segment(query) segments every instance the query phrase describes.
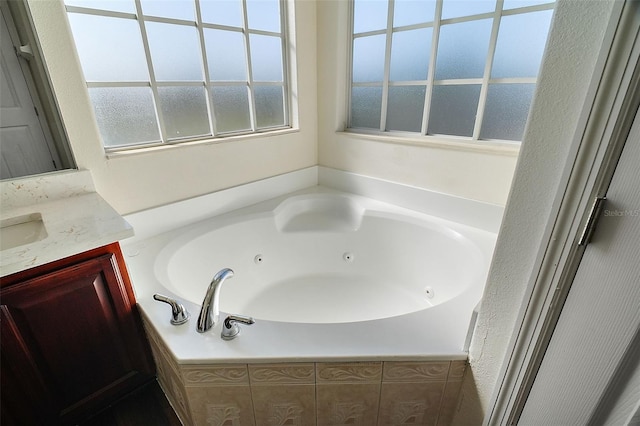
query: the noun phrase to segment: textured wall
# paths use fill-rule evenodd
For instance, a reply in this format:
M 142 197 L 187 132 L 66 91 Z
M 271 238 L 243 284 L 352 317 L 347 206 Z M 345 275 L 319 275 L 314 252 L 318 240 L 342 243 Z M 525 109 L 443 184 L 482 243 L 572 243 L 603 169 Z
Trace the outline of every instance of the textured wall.
M 565 164 L 570 154 L 569 150 L 592 76 L 614 0 L 558 0 L 556 11 L 550 34 L 545 61 L 540 74 L 538 89 L 522 148 L 502 226 L 469 354 L 470 367 L 464 381 L 461 407 L 457 419 L 459 425 L 473 424 L 486 412 L 509 342 L 542 239 Z

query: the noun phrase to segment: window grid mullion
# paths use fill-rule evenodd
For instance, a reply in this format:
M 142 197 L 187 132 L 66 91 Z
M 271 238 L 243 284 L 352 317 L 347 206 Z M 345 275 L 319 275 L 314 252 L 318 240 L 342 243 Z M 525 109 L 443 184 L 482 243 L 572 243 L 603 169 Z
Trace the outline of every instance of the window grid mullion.
M 352 118 L 352 99 L 354 83 L 353 82 L 353 47 L 355 38 L 354 33 L 355 9 L 355 0 L 349 2 L 348 12 L 349 32 L 349 36 L 347 48 L 348 61 L 346 73 L 347 91 L 345 110 L 347 114 L 345 126 L 346 129 L 351 128 Z
M 247 0 L 242 0 L 243 14 L 243 31 L 245 43 L 245 49 L 247 69 L 249 105 L 249 107 L 251 130 L 256 131 L 257 127 L 254 85 L 252 71 L 250 43 L 248 20 Z
M 394 7 L 394 0 L 389 0 L 388 7 L 385 53 L 384 64 L 384 72 L 382 90 L 382 92 L 380 126 L 380 131 L 384 131 L 386 130 L 388 95 L 390 75 L 390 60 L 392 44 Z
M 439 34 L 441 25 L 441 19 L 443 0 L 438 0 L 436 3 L 436 8 L 434 14 L 434 22 L 433 26 L 432 39 L 426 88 L 425 93 L 425 98 L 421 131 L 421 136 L 426 136 L 428 131 L 428 126 L 435 76 L 435 71 L 437 56 L 437 50 L 439 38 Z
M 290 114 L 290 110 L 289 106 L 291 102 L 290 92 L 288 87 L 289 75 L 289 69 L 287 65 L 289 62 L 289 52 L 287 44 L 286 29 L 288 28 L 287 21 L 287 17 L 286 2 L 279 1 L 280 19 L 280 34 L 282 55 L 282 63 L 283 79 L 282 83 L 283 91 L 282 95 L 283 97 L 283 109 L 284 125 L 289 126 L 292 121 Z
M 204 28 L 202 24 L 202 20 L 200 4 L 200 0 L 195 0 L 196 23 L 196 27 L 199 35 L 203 70 L 204 80 L 205 98 L 210 131 L 214 138 L 217 134 L 214 108 L 212 100 L 213 94 L 210 84 L 211 79 L 209 73 L 208 61 L 205 44 Z
M 492 68 L 500 24 L 503 5 L 503 0 L 497 0 L 493 18 L 493 24 L 490 39 L 489 48 L 485 65 L 482 84 L 478 103 L 478 107 L 476 115 L 476 119 L 472 136 L 472 140 L 476 141 L 479 140 L 485 109 L 488 91 L 489 82 Z
M 143 17 L 142 9 L 140 0 L 134 0 L 138 18 L 137 20 L 139 25 L 140 30 L 147 63 L 150 81 L 150 85 L 153 95 L 155 110 L 160 133 L 161 141 L 165 144 L 168 139 L 166 133 L 159 97 L 159 94 L 154 71 L 146 29 Z
M 89 8 L 83 7 L 66 5 L 65 9 L 67 13 L 76 13 L 80 14 L 107 17 L 126 19 L 137 19 L 138 17 L 136 14 L 132 13 L 121 12 Z

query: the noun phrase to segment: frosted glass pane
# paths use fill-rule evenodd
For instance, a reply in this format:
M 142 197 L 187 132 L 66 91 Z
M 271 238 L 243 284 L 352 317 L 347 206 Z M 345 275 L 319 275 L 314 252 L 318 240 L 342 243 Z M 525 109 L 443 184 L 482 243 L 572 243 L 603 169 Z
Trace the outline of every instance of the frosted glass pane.
M 142 11 L 144 15 L 156 16 L 161 17 L 187 20 L 194 21 L 195 19 L 195 8 L 194 0 L 164 0 L 160 1 L 156 0 L 141 0 Z
M 281 37 L 276 37 L 250 34 L 250 43 L 253 79 L 255 81 L 272 81 L 279 82 L 283 81 L 282 60 L 282 52 Z
M 385 29 L 387 26 L 388 4 L 388 0 L 354 0 L 354 33 L 358 33 Z
M 222 86 L 220 87 L 213 87 L 213 104 L 216 121 L 216 128 L 217 132 L 226 132 L 246 130 L 251 128 L 249 112 L 248 91 L 247 87 L 243 86 L 230 86 L 226 87 Z
M 244 37 L 243 33 L 229 31 L 206 29 L 204 31 L 208 66 L 210 79 L 216 81 L 246 81 L 247 79 Z
M 380 127 L 382 92 L 382 87 L 353 87 L 351 101 L 351 127 L 356 128 L 370 128 L 379 129 Z
M 190 137 L 210 134 L 206 101 L 206 95 L 204 87 L 158 87 L 160 106 L 162 110 L 166 134 L 169 139 Z
M 441 28 L 439 40 L 436 64 L 436 79 L 482 78 L 487 56 L 492 22 L 491 18 L 483 20 L 444 25 Z
M 276 32 L 281 32 L 280 17 L 280 5 L 278 0 L 247 0 L 247 9 L 248 25 L 250 29 L 262 30 Z
M 382 81 L 384 74 L 385 49 L 386 39 L 385 35 L 372 36 L 356 38 L 353 43 L 353 82 L 367 82 Z
M 127 87 L 125 88 L 89 88 L 89 94 L 95 109 L 96 120 L 103 140 L 104 146 L 111 147 L 145 142 L 160 141 L 159 133 L 151 89 L 147 87 Z
M 535 84 L 493 84 L 489 86 L 482 127 L 480 137 L 484 139 L 498 139 L 520 141 L 522 138 L 531 103 L 535 89 Z
M 256 115 L 256 122 L 257 128 L 260 128 L 284 125 L 284 113 L 283 90 L 281 87 L 266 86 L 258 86 L 254 88 Z
M 421 132 L 426 86 L 401 86 L 395 87 L 389 87 L 387 114 L 387 130 L 395 130 L 417 132 Z
M 242 0 L 200 0 L 201 15 L 203 22 L 215 24 L 239 27 L 243 27 L 242 6 Z
M 481 86 L 479 85 L 457 85 L 455 86 L 435 86 L 433 89 L 428 129 L 428 134 L 437 134 L 463 136 L 472 136 L 478 104 Z
M 422 23 L 431 22 L 434 20 L 435 7 L 436 1 L 432 0 L 395 0 L 394 5 L 394 17 L 393 26 L 395 27 Z
M 496 7 L 496 0 L 443 0 L 442 19 L 446 19 L 458 17 L 468 16 L 485 13 L 494 12 Z
M 202 58 L 197 31 L 195 27 L 152 22 L 145 23 L 156 80 L 161 81 L 203 81 L 202 64 Z
M 136 13 L 135 5 L 133 0 L 65 0 L 64 3 L 69 6 L 74 6 L 105 10 L 127 13 Z
M 148 81 L 149 77 L 147 65 L 138 23 L 134 20 L 70 13 L 68 16 L 80 60 L 86 81 L 90 82 L 111 81 Z
M 543 4 L 553 3 L 555 0 L 505 0 L 503 6 L 503 10 L 511 9 L 528 6 Z
M 391 81 L 399 81 L 426 80 L 431 46 L 432 28 L 425 28 L 423 29 L 405 31 L 393 33 L 390 70 L 390 77 Z
M 495 78 L 508 77 L 537 77 L 546 43 L 547 37 L 553 10 L 502 17 L 499 31 L 491 76 Z

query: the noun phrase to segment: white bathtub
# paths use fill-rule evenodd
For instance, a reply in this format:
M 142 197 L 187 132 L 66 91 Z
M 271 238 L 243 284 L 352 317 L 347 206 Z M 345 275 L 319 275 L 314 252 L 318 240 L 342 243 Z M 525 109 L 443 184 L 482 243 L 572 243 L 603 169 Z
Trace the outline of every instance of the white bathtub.
M 140 306 L 147 321 L 159 333 L 179 363 L 352 360 L 465 359 L 464 345 L 473 309 L 481 298 L 496 235 L 490 232 L 359 196 L 320 187 L 311 188 L 221 215 L 125 246 L 124 250 Z M 202 335 L 196 332 L 195 324 L 206 289 L 213 275 L 222 268 L 232 268 L 236 275 L 224 282 L 220 298 L 221 320 L 228 314 L 252 316 L 257 322 L 251 326 L 242 326 L 242 333 L 233 341 L 220 339 L 221 323 Z M 169 306 L 152 300 L 154 292 L 181 299 L 193 318 L 185 325 L 171 326 Z

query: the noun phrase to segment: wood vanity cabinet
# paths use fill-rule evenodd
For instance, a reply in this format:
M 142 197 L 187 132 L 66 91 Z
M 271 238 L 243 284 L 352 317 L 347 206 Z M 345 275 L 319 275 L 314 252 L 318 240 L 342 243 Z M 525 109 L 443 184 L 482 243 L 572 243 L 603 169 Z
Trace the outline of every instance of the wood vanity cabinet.
M 155 370 L 148 342 L 144 333 L 119 244 L 115 243 L 110 245 L 15 274 L 0 278 L 1 374 L 2 425 L 39 425 L 76 424 L 111 404 L 121 397 L 154 379 Z

